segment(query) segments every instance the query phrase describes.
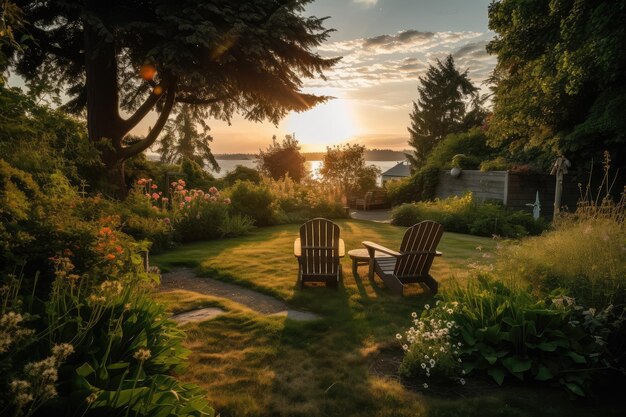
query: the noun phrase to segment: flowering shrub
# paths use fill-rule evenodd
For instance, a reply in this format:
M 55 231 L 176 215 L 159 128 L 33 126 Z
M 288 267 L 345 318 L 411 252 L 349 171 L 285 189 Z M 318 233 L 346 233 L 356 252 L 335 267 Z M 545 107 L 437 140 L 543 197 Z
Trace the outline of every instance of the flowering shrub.
M 416 312 L 412 313 L 413 325 L 403 334 L 397 334 L 396 337 L 400 342 L 405 353 L 399 372 L 406 377 L 421 377 L 421 379 L 436 377 L 454 378 L 458 380 L 460 384 L 465 385 L 465 371 L 462 367 L 462 362 L 460 350 L 463 342 L 459 342 L 459 328 L 454 319 L 454 313 L 458 306 L 458 302 L 443 303 L 437 300 L 435 307 L 431 309 L 429 305 L 425 304 L 425 309 L 419 317 Z M 428 388 L 428 382 L 423 382 L 424 388 Z
M 253 227 L 250 221 L 237 214 L 230 215 L 230 198 L 223 196 L 216 187 L 211 187 L 206 191 L 195 189 L 187 189 L 185 180 L 180 179 L 171 183 L 169 192 L 164 194 L 153 180 L 141 178 L 137 181 L 137 185 L 131 197 L 139 202 L 135 205 L 141 208 L 145 218 L 150 218 L 153 225 L 153 230 L 162 232 L 183 242 L 220 238 L 226 236 L 234 236 L 247 233 Z M 153 236 L 145 236 L 151 240 L 155 237 L 153 232 Z

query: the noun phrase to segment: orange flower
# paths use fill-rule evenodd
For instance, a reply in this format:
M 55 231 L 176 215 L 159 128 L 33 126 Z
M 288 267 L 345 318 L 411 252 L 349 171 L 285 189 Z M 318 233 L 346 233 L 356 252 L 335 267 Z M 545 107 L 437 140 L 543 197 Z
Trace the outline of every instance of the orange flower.
M 122 253 L 123 252 L 123 248 L 119 245 L 115 247 L 115 249 L 118 253 Z
M 106 255 L 106 259 L 110 261 L 114 260 L 117 257 L 114 254 L 110 253 Z

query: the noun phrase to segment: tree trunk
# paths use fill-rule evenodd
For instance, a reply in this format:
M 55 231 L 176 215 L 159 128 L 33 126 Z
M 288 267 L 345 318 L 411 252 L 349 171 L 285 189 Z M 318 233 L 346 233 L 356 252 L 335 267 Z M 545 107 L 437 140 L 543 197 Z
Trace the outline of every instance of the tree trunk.
M 87 124 L 89 140 L 102 152 L 102 159 L 105 165 L 109 182 L 114 188 L 114 194 L 122 198 L 128 193 L 124 182 L 123 161 L 120 154 L 122 140 L 125 134 L 119 110 L 117 75 L 117 63 L 115 45 L 112 39 L 108 40 L 98 33 L 98 29 L 88 22 L 84 21 L 86 80 L 87 110 Z

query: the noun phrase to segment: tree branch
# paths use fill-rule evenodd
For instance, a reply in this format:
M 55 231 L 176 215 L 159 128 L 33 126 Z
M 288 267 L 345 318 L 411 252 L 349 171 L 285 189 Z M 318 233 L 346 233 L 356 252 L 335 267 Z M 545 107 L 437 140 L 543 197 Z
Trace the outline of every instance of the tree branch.
M 156 94 L 152 91 L 149 96 L 146 100 L 129 118 L 125 119 L 122 123 L 123 134 L 127 133 L 139 123 L 151 110 L 158 101 L 162 98 L 162 94 Z M 168 95 L 169 98 L 169 92 Z
M 167 94 L 163 108 L 154 126 L 144 139 L 120 150 L 123 159 L 127 159 L 149 148 L 155 141 L 165 125 L 175 102 L 176 90 L 176 85 L 173 81 L 167 89 Z
M 182 103 L 196 105 L 204 105 L 213 104 L 227 99 L 233 97 L 230 95 L 224 95 L 208 99 L 201 99 L 193 97 L 181 96 L 177 97 L 177 102 Z

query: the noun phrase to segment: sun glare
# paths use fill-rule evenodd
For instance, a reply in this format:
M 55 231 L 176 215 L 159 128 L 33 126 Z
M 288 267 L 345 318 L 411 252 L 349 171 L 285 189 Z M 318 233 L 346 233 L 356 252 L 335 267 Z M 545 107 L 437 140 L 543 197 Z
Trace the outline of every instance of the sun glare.
M 296 134 L 296 138 L 307 148 L 311 150 L 322 150 L 327 146 L 338 144 L 346 141 L 361 133 L 357 123 L 351 106 L 349 100 L 337 98 L 303 113 L 292 113 L 287 119 L 285 123 L 285 129 Z

